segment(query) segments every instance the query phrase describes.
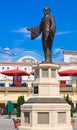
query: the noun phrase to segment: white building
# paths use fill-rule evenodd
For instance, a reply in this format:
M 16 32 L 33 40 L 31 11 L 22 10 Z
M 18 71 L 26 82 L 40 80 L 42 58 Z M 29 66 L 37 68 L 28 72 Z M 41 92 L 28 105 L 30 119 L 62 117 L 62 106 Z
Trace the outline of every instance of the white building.
M 0 103 L 6 103 L 10 98 L 15 104 L 19 95 L 23 95 L 25 96 L 25 100 L 27 100 L 27 99 L 31 94 L 32 89 L 30 88 L 29 89 L 29 94 L 28 92 L 28 88 L 29 87 L 31 87 L 31 86 L 34 81 L 34 75 L 26 76 L 22 76 L 22 84 L 25 83 L 27 83 L 28 84 L 28 87 L 16 87 L 10 87 L 6 89 L 5 86 L 5 80 L 8 79 L 9 79 L 9 84 L 12 84 L 13 82 L 13 77 L 2 75 L 4 74 L 0 74 L 0 95 L 2 98 L 1 100 L 0 98 Z M 6 70 L 17 69 L 17 68 L 21 70 L 23 70 L 29 72 L 29 73 L 34 71 L 33 64 L 37 64 L 43 61 L 45 59 L 42 56 L 34 52 L 33 53 L 29 51 L 25 54 L 17 58 L 17 60 L 13 62 L 9 61 L 3 61 L 5 62 L 0 61 L 0 72 Z M 77 69 L 77 52 L 69 51 L 63 51 L 63 57 L 64 61 L 58 62 L 54 62 L 60 65 L 60 70 L 58 71 L 73 69 Z M 63 76 L 61 77 L 60 75 L 59 80 L 60 81 L 66 81 L 66 86 L 60 87 L 60 91 L 62 96 L 64 96 L 64 94 L 69 94 L 73 101 L 75 106 L 76 106 L 77 102 L 77 83 L 76 78 L 77 80 L 76 76 L 72 78 L 76 80 L 73 80 L 76 81 L 75 89 L 72 85 L 71 81 L 71 76 Z M 61 54 L 62 56 L 62 53 Z M 58 57 L 57 58 L 58 60 Z

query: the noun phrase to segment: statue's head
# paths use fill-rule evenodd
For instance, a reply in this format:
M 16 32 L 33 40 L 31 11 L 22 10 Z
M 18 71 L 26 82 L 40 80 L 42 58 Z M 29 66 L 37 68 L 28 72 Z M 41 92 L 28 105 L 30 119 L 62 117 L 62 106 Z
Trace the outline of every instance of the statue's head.
M 44 14 L 46 12 L 49 14 L 51 11 L 51 9 L 47 7 L 46 6 L 43 10 Z

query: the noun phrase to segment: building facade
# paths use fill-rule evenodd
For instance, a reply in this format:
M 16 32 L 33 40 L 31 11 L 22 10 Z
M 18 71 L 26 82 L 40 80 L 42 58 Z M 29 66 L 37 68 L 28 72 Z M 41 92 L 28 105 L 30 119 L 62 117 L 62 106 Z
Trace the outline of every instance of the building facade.
M 21 85 L 21 87 L 16 86 L 12 86 L 13 82 L 13 76 L 8 76 L 1 74 L 0 75 L 0 94 L 1 98 L 0 100 L 0 104 L 3 103 L 5 103 L 6 104 L 8 100 L 10 100 L 14 103 L 16 103 L 18 98 L 18 96 L 24 95 L 26 101 L 31 95 L 32 97 L 32 84 L 34 81 L 34 75 L 30 73 L 35 71 L 34 70 L 33 65 L 36 64 L 40 64 L 38 63 L 42 62 L 43 58 L 38 58 L 35 52 L 35 57 L 33 54 L 32 56 L 30 52 L 29 51 L 28 55 L 25 55 L 21 57 L 14 62 L 0 62 L 0 72 L 7 70 L 17 69 L 25 71 L 31 74 L 28 76 L 22 76 L 22 84 L 25 84 L 23 85 L 25 86 Z M 69 94 L 70 97 L 74 103 L 74 106 L 77 107 L 77 79 L 76 81 L 77 77 L 77 76 L 59 76 L 59 80 L 60 86 L 59 84 L 60 89 L 60 93 L 62 97 L 65 95 Z M 69 51 L 63 51 L 63 55 L 62 54 L 60 55 L 65 56 L 64 57 L 60 59 L 64 59 L 64 61 L 54 62 L 52 63 L 59 64 L 60 66 L 60 67 L 59 71 L 72 69 L 76 69 L 77 71 L 77 52 Z M 7 85 L 8 84 L 10 85 Z

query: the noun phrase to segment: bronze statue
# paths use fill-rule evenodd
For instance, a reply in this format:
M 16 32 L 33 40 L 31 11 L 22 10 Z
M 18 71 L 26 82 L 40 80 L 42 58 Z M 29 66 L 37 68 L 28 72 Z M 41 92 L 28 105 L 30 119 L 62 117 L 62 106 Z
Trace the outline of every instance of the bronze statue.
M 45 61 L 46 62 L 50 63 L 51 61 L 52 63 L 52 56 L 51 58 L 52 54 L 52 50 L 51 52 L 54 37 L 55 36 L 56 28 L 55 21 L 54 17 L 49 15 L 51 11 L 51 9 L 47 7 L 45 7 L 43 11 L 44 11 L 44 16 L 41 21 L 40 25 L 36 26 L 37 27 L 27 28 L 27 30 L 31 32 L 31 39 L 34 39 L 39 36 L 42 31 L 42 46 L 44 51 Z

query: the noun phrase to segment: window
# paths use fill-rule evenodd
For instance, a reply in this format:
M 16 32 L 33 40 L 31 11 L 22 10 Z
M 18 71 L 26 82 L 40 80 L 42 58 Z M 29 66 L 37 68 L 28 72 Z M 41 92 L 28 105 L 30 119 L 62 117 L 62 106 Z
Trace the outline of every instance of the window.
M 43 78 L 47 78 L 48 76 L 48 69 L 42 69 L 42 76 Z
M 34 67 L 32 67 L 32 72 L 34 72 Z
M 4 67 L 1 68 L 4 69 Z
M 30 124 L 30 112 L 25 112 L 24 114 L 24 118 L 25 120 L 24 119 L 25 123 L 26 123 Z
M 9 67 L 6 68 L 9 69 Z
M 35 63 L 35 60 L 31 58 L 26 58 L 22 60 L 22 62 L 31 63 L 31 64 Z
M 56 70 L 55 69 L 51 69 L 51 77 L 54 78 L 56 77 Z
M 25 72 L 27 69 L 28 68 L 24 68 Z
M 77 76 L 72 76 L 72 80 L 76 80 L 77 78 Z
M 38 124 L 49 124 L 49 112 L 38 112 Z
M 58 112 L 58 123 L 66 123 L 66 112 Z

